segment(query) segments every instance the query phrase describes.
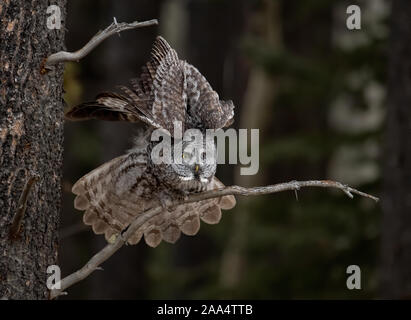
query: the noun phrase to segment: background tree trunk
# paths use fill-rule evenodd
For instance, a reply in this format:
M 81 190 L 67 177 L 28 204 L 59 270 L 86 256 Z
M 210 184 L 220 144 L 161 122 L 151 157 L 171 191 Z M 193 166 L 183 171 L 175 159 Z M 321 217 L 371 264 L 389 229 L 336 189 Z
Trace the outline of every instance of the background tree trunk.
M 0 3 L 0 23 L 1 27 L 0 54 L 1 85 L 0 90 L 0 207 L 0 297 L 10 299 L 48 299 L 49 293 L 46 284 L 47 275 L 46 270 L 49 265 L 57 264 L 57 231 L 61 206 L 61 182 L 63 146 L 63 68 L 62 64 L 44 75 L 40 73 L 42 60 L 52 53 L 64 49 L 65 0 L 52 1 L 61 9 L 61 29 L 47 29 L 47 8 L 50 2 L 45 0 L 31 1 L 13 1 L 7 0 Z M 39 176 L 38 180 L 33 186 L 28 196 L 27 208 L 23 217 L 19 237 L 14 240 L 9 239 L 9 231 L 18 208 L 20 196 L 27 181 L 35 174 Z
M 247 230 L 250 222 L 248 211 L 250 205 L 255 199 L 246 198 L 241 200 L 237 198 L 237 211 L 233 219 L 233 226 L 229 240 L 224 249 L 221 262 L 220 277 L 221 286 L 234 292 L 244 276 L 247 262 L 245 254 L 248 234 Z M 271 77 L 259 66 L 253 66 L 250 71 L 249 75 L 248 84 L 243 99 L 241 110 L 239 113 L 239 128 L 245 128 L 249 130 L 258 128 L 260 133 L 265 131 L 268 127 L 267 120 L 273 105 L 275 99 L 277 82 Z M 269 0 L 261 3 L 261 8 L 255 12 L 253 16 L 248 18 L 254 21 L 254 25 L 251 23 L 249 29 L 258 29 L 255 25 L 258 23 L 263 31 L 260 30 L 259 38 L 270 46 L 277 49 L 282 46 L 281 29 L 280 4 Z M 241 176 L 239 167 L 234 179 L 234 184 L 249 187 L 265 184 L 263 173 L 265 168 L 260 167 L 258 174 L 249 176 Z M 264 137 L 259 136 L 260 144 L 264 144 Z M 250 149 L 250 143 L 248 139 L 248 148 Z M 229 294 L 227 297 L 232 298 Z
M 410 41 L 411 35 L 411 2 L 406 0 L 397 0 L 393 2 L 391 22 L 391 33 L 388 72 L 388 103 L 385 142 L 385 158 L 383 171 L 384 191 L 382 205 L 383 210 L 382 233 L 382 250 L 381 289 L 384 298 L 411 298 L 411 292 L 411 208 L 411 148 L 409 140 L 411 135 L 411 78 L 410 74 L 411 66 L 411 45 Z

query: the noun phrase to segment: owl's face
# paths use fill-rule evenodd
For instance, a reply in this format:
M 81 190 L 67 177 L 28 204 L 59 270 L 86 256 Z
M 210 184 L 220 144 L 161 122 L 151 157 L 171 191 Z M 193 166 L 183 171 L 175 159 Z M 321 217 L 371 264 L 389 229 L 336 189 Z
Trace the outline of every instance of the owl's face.
M 214 140 L 206 137 L 200 133 L 201 137 L 196 134 L 196 138 L 190 141 L 180 140 L 171 137 L 171 144 L 162 144 L 160 148 L 155 150 L 158 146 L 158 141 L 152 141 L 147 145 L 148 160 L 147 164 L 151 171 L 159 180 L 162 184 L 167 185 L 168 188 L 185 192 L 198 192 L 206 189 L 206 188 L 213 179 L 216 171 L 217 163 L 217 149 Z
M 205 190 L 207 186 L 212 180 L 216 171 L 217 161 L 217 153 L 214 141 L 210 139 L 201 139 L 201 141 L 189 141 L 191 142 L 181 141 L 178 142 L 173 139 L 170 152 L 172 160 L 168 162 L 156 163 L 150 156 L 148 164 L 154 174 L 158 177 L 160 181 L 172 189 L 187 192 L 196 192 Z M 174 155 L 175 151 L 179 153 Z
M 188 143 L 184 141 L 182 144 L 182 155 L 174 155 L 174 160 L 181 156 L 180 161 L 174 161 L 170 167 L 182 182 L 198 182 L 202 184 L 207 184 L 210 182 L 216 171 L 217 161 L 217 155 L 215 143 L 212 140 L 204 139 L 205 141 L 197 144 L 193 142 Z

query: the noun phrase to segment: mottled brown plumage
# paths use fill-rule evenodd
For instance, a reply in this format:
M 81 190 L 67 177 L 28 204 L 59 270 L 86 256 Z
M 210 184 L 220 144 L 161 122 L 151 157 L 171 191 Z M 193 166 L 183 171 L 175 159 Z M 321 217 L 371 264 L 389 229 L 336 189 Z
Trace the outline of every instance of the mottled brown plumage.
M 177 54 L 162 37 L 157 37 L 152 49 L 150 61 L 143 67 L 140 78 L 130 80 L 131 87 L 118 86 L 120 93 L 102 93 L 97 96 L 95 101 L 84 103 L 74 107 L 66 113 L 66 118 L 70 120 L 84 120 L 94 118 L 104 120 L 121 120 L 133 122 L 142 121 L 155 128 L 165 128 L 172 134 L 174 121 L 181 121 L 184 129 L 194 128 L 205 129 L 217 129 L 231 125 L 233 121 L 234 107 L 232 101 L 222 101 L 205 78 L 196 68 L 185 61 L 179 60 Z
M 160 205 L 163 199 L 168 197 L 170 200 L 180 195 L 175 191 L 171 189 L 166 185 L 159 183 L 147 164 L 148 156 L 145 148 L 135 148 L 129 153 L 114 159 L 97 168 L 77 181 L 72 190 L 76 196 L 74 204 L 76 209 L 85 211 L 83 218 L 84 223 L 92 226 L 93 231 L 97 234 L 103 234 L 108 241 L 127 227 L 133 219 L 147 209 Z M 180 231 L 187 235 L 195 235 L 200 227 L 200 219 L 209 224 L 217 224 L 221 218 L 221 209 L 230 209 L 235 206 L 235 199 L 232 195 L 225 197 L 180 205 L 171 211 L 165 210 L 154 218 L 145 223 L 139 231 L 129 239 L 129 244 L 137 244 L 143 235 L 147 244 L 152 247 L 156 247 L 162 240 L 173 243 L 180 237 Z M 218 189 L 225 186 L 214 176 L 212 180 L 207 186 L 206 190 Z
M 74 205 L 76 209 L 84 211 L 83 222 L 91 227 L 96 234 L 104 234 L 106 239 L 110 241 L 127 227 L 138 215 L 151 208 L 160 205 L 164 206 L 174 199 L 180 199 L 189 193 L 220 188 L 224 186 L 214 175 L 216 168 L 216 158 L 212 164 L 201 163 L 195 167 L 187 164 L 157 164 L 152 161 L 151 153 L 154 143 L 147 138 L 156 127 L 166 129 L 173 135 L 173 121 L 180 120 L 184 129 L 197 128 L 203 131 L 208 128 L 217 129 L 233 123 L 234 107 L 231 101 L 220 101 L 218 95 L 195 67 L 179 59 L 176 53 L 163 38 L 158 37 L 152 49 L 150 61 L 145 65 L 139 78 L 130 81 L 130 87 L 119 86 L 120 93 L 103 93 L 98 95 L 95 101 L 84 103 L 74 107 L 66 113 L 66 117 L 71 120 L 97 119 L 108 120 L 119 120 L 132 122 L 143 121 L 148 125 L 145 136 L 138 141 L 137 145 L 126 154 L 116 158 L 100 166 L 77 181 L 72 190 L 76 196 Z M 225 197 L 180 205 L 172 210 L 165 210 L 144 224 L 129 240 L 129 244 L 136 244 L 143 236 L 148 246 L 155 247 L 163 240 L 172 243 L 178 240 L 182 232 L 187 235 L 195 235 L 200 227 L 200 220 L 213 225 L 221 220 L 221 209 L 230 209 L 236 205 L 234 196 Z M 202 144 L 198 147 L 207 147 Z

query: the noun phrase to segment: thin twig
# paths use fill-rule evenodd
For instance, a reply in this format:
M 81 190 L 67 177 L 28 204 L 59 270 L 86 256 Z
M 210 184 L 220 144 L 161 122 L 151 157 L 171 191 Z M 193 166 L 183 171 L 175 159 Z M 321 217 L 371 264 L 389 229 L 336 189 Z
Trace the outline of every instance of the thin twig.
M 74 52 L 70 52 L 62 51 L 55 53 L 51 55 L 43 62 L 42 71 L 45 72 L 44 69 L 58 63 L 70 61 L 78 61 L 87 55 L 96 47 L 103 41 L 114 34 L 118 34 L 122 31 L 132 29 L 150 26 L 159 24 L 156 18 L 148 21 L 140 22 L 135 21 L 131 23 L 118 23 L 114 17 L 114 22 L 105 29 L 103 31 L 99 31 L 85 46 L 78 50 Z
M 9 239 L 14 240 L 18 238 L 20 231 L 22 221 L 26 210 L 28 198 L 29 195 L 32 187 L 34 183 L 40 178 L 36 175 L 31 175 L 25 184 L 18 203 L 17 210 L 14 216 L 12 224 L 9 231 Z
M 261 187 L 246 188 L 238 186 L 232 186 L 190 195 L 185 200 L 172 202 L 168 207 L 173 207 L 185 203 L 197 202 L 203 200 L 229 195 L 236 195 L 251 196 L 268 194 L 280 192 L 288 190 L 294 191 L 306 187 L 312 187 L 335 188 L 341 190 L 351 198 L 356 194 L 376 201 L 380 201 L 377 197 L 367 194 L 337 182 L 326 180 L 320 181 L 294 181 Z M 126 243 L 129 238 L 145 223 L 163 211 L 163 207 L 160 206 L 146 211 L 135 219 L 124 233 L 118 236 L 113 243 L 107 245 L 90 259 L 82 268 L 66 277 L 61 280 L 60 285 L 60 289 L 55 289 L 51 291 L 50 298 L 53 299 L 62 294 L 64 290 L 87 277 Z

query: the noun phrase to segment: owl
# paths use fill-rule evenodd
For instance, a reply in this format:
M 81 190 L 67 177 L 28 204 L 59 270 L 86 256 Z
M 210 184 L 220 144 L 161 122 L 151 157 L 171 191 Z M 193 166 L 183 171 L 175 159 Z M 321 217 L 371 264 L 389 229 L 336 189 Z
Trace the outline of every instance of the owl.
M 99 94 L 94 101 L 81 104 L 70 109 L 66 114 L 68 120 L 79 120 L 94 119 L 136 122 L 141 121 L 146 124 L 145 132 L 136 139 L 134 147 L 124 154 L 100 166 L 78 180 L 73 186 L 72 191 L 76 196 L 74 203 L 75 208 L 84 212 L 83 220 L 86 225 L 90 225 L 96 234 L 104 234 L 107 241 L 111 242 L 119 234 L 139 215 L 149 209 L 160 205 L 164 208 L 162 212 L 148 221 L 128 239 L 128 244 L 137 244 L 143 237 L 148 246 L 157 247 L 163 240 L 170 243 L 175 243 L 181 234 L 194 235 L 199 231 L 201 220 L 210 224 L 217 224 L 221 218 L 221 209 L 227 210 L 233 208 L 236 202 L 234 196 L 228 196 L 179 205 L 170 209 L 167 205 L 192 193 L 225 187 L 215 176 L 217 161 L 215 141 L 201 138 L 201 142 L 189 143 L 174 134 L 174 122 L 179 123 L 182 130 L 195 129 L 205 136 L 206 129 L 219 129 L 233 124 L 234 106 L 232 101 L 222 101 L 205 78 L 194 66 L 178 58 L 176 51 L 161 37 L 157 37 L 152 48 L 149 61 L 144 65 L 139 78 L 130 80 L 130 86 L 118 86 L 118 93 L 108 92 Z M 173 146 L 181 144 L 181 155 L 171 147 L 172 158 L 181 160 L 158 163 L 153 157 L 153 151 L 158 143 L 150 138 L 156 128 L 168 133 Z M 210 156 L 205 157 L 205 150 L 209 151 Z

